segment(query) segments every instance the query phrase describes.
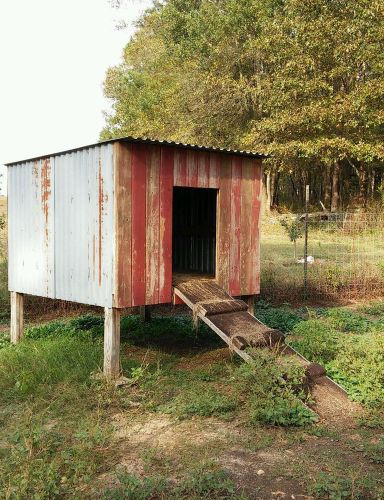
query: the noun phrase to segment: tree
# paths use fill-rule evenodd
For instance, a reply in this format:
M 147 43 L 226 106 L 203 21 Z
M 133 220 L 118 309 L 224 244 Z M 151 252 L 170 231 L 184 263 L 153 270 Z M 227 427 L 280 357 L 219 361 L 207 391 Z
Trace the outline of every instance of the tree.
M 365 203 L 370 191 L 381 184 L 384 155 L 382 139 L 384 130 L 384 3 L 379 0 L 169 0 L 157 3 L 143 17 L 136 36 L 127 44 L 122 65 L 109 70 L 105 84 L 105 94 L 113 100 L 113 111 L 102 134 L 102 138 L 125 134 L 142 135 L 209 144 L 216 146 L 253 149 L 271 155 L 267 168 L 270 205 L 289 193 L 301 203 L 305 184 L 309 182 L 313 193 L 330 209 L 335 210 L 349 202 L 351 191 Z

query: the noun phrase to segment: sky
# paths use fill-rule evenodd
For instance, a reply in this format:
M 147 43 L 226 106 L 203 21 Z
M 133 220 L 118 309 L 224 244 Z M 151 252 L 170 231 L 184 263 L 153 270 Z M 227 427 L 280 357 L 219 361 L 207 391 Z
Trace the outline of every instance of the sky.
M 104 123 L 103 110 L 109 109 L 109 102 L 103 97 L 102 84 L 107 68 L 120 62 L 124 47 L 134 32 L 134 23 L 152 2 L 151 0 L 128 0 L 118 9 L 113 8 L 108 0 L 0 0 L 0 174 L 0 193 L 6 195 L 6 171 L 4 163 L 54 152 L 96 142 Z M 123 19 L 129 26 L 123 30 L 116 30 L 116 24 Z

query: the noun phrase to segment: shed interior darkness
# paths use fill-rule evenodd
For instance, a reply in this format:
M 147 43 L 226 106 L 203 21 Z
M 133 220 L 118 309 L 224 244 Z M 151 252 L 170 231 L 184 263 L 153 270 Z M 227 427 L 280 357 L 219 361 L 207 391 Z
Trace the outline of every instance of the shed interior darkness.
M 193 188 L 175 187 L 173 194 L 173 246 L 172 250 L 173 260 L 173 273 L 203 274 L 215 277 L 216 267 L 216 232 L 217 190 L 208 188 Z

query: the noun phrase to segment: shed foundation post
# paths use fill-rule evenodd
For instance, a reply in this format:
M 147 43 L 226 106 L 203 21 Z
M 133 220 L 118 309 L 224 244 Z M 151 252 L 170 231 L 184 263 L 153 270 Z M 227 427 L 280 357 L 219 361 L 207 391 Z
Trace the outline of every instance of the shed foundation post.
M 11 306 L 11 325 L 10 332 L 11 342 L 15 344 L 17 343 L 22 339 L 24 331 L 24 298 L 23 294 L 16 292 L 10 292 Z
M 116 308 L 105 308 L 104 335 L 104 374 L 107 378 L 112 379 L 118 378 L 120 374 L 120 310 Z
M 143 305 L 145 306 L 140 306 L 140 316 L 142 321 L 145 322 L 150 322 L 151 320 L 151 315 L 150 306 L 147 306 Z
M 245 297 L 244 296 L 244 300 L 248 305 L 248 313 L 252 315 L 253 317 L 255 314 L 255 295 L 250 295 Z

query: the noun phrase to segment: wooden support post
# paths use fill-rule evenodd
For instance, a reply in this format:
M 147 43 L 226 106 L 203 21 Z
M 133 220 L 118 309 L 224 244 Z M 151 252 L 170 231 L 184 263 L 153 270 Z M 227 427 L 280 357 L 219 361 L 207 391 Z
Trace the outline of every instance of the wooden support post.
M 24 331 L 24 317 L 23 310 L 24 298 L 23 294 L 11 291 L 10 293 L 11 297 L 11 325 L 10 334 L 12 343 L 18 343 L 22 339 Z
M 248 313 L 252 315 L 253 317 L 255 314 L 255 295 L 248 295 L 250 296 L 246 296 L 245 301 L 248 305 Z
M 150 306 L 140 306 L 140 316 L 142 321 L 146 323 L 151 321 L 151 317 Z
M 118 378 L 120 374 L 120 310 L 116 308 L 105 308 L 104 337 L 104 374 L 107 378 L 112 379 Z

